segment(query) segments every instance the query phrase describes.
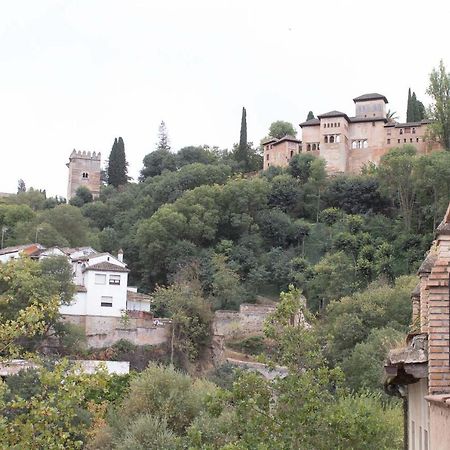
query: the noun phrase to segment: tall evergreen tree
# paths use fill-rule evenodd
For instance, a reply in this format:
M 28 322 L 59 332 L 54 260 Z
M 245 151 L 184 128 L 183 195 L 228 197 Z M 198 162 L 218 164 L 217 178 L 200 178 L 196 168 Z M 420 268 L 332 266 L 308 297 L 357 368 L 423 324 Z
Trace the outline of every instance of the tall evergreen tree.
M 165 122 L 161 120 L 161 123 L 159 127 L 159 131 L 158 136 L 159 136 L 159 140 L 157 144 L 157 150 L 161 150 L 170 151 L 171 147 L 170 146 L 170 142 Z
M 240 163 L 242 163 L 244 169 L 248 168 L 249 157 L 247 137 L 246 109 L 243 106 L 242 110 L 240 136 L 239 144 L 236 149 L 235 154 L 235 159 Z
M 23 179 L 19 179 L 18 182 L 18 184 L 17 193 L 26 192 L 26 187 L 25 183 Z
M 307 114 L 307 118 L 306 120 L 308 121 L 314 119 L 315 117 L 312 111 L 309 111 L 308 116 Z
M 414 113 L 413 110 L 412 99 L 411 92 L 411 88 L 409 88 L 408 91 L 407 109 L 406 116 L 406 121 L 408 122 L 412 122 L 413 120 Z
M 124 144 L 122 137 L 115 138 L 114 143 L 111 150 L 108 162 L 107 173 L 108 184 L 117 187 L 126 184 L 128 180 L 127 172 L 127 168 L 128 164 L 126 160 Z
M 407 122 L 418 122 L 424 119 L 426 116 L 425 108 L 422 102 L 417 99 L 415 92 L 411 92 L 411 88 L 409 88 L 408 93 L 407 113 L 406 118 Z

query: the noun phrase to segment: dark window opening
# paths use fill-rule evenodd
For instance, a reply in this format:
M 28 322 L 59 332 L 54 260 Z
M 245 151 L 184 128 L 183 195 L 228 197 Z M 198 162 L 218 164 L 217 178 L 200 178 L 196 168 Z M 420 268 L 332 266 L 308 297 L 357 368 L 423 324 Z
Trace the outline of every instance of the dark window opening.
M 101 306 L 104 307 L 112 307 L 112 303 L 110 302 L 101 302 Z

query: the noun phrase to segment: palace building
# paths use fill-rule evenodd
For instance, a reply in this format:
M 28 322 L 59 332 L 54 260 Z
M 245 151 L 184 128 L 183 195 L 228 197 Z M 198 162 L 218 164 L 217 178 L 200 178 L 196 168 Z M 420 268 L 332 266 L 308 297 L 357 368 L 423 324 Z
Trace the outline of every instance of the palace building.
M 419 153 L 427 153 L 441 148 L 440 144 L 430 139 L 427 132 L 429 120 L 423 120 L 419 122 L 401 123 L 388 120 L 386 113 L 387 98 L 383 95 L 375 93 L 361 95 L 353 99 L 355 106 L 355 116 L 350 116 L 343 112 L 334 110 L 320 115 L 315 118 L 299 124 L 302 130 L 302 139 L 299 140 L 292 136 L 286 136 L 280 139 L 270 139 L 264 142 L 264 170 L 272 166 L 287 166 L 290 160 L 295 154 L 309 152 L 314 155 L 325 159 L 328 173 L 336 173 L 359 172 L 364 165 L 370 162 L 378 164 L 382 156 L 392 148 L 408 144 L 413 144 Z

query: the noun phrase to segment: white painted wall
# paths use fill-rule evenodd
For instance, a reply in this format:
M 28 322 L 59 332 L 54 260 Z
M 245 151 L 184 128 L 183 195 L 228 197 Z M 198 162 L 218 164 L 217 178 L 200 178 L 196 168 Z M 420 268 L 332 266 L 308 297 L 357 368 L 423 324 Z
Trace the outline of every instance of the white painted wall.
M 409 449 L 414 450 L 420 450 L 430 449 L 429 444 L 429 406 L 424 397 L 428 394 L 428 388 L 427 379 L 421 379 L 419 382 L 408 385 L 408 413 Z
M 79 292 L 75 294 L 73 301 L 70 305 L 61 305 L 59 309 L 60 313 L 64 315 L 64 314 L 77 315 L 86 315 L 87 305 L 87 293 L 83 292 Z
M 5 263 L 13 259 L 18 259 L 20 256 L 19 251 L 15 252 L 9 253 L 2 255 L 0 255 L 0 263 Z

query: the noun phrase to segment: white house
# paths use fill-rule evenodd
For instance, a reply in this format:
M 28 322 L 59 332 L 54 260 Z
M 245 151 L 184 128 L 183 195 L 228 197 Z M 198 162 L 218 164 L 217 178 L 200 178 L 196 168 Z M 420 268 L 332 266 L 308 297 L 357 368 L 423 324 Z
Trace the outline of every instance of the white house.
M 92 316 L 105 316 L 120 317 L 127 309 L 127 298 L 128 270 L 123 260 L 123 254 L 120 252 L 117 258 L 108 253 L 97 253 L 88 247 L 83 251 L 77 250 L 69 254 L 69 258 L 73 268 L 74 280 L 77 290 L 74 300 L 70 305 L 61 305 L 60 310 L 61 314 L 65 315 Z
M 99 253 L 91 247 L 71 248 L 60 248 L 56 247 L 46 248 L 38 243 L 0 249 L 0 263 L 7 262 L 12 259 L 16 259 L 23 255 L 36 259 L 41 259 L 53 256 L 66 256 L 73 267 L 73 280 L 76 286 L 76 293 L 71 305 L 60 305 L 60 313 L 65 316 L 88 316 L 121 317 L 126 310 L 150 312 L 150 295 L 138 293 L 136 288 L 128 286 L 128 275 L 129 271 L 123 261 L 123 253 L 121 249 L 116 257 L 108 253 Z

